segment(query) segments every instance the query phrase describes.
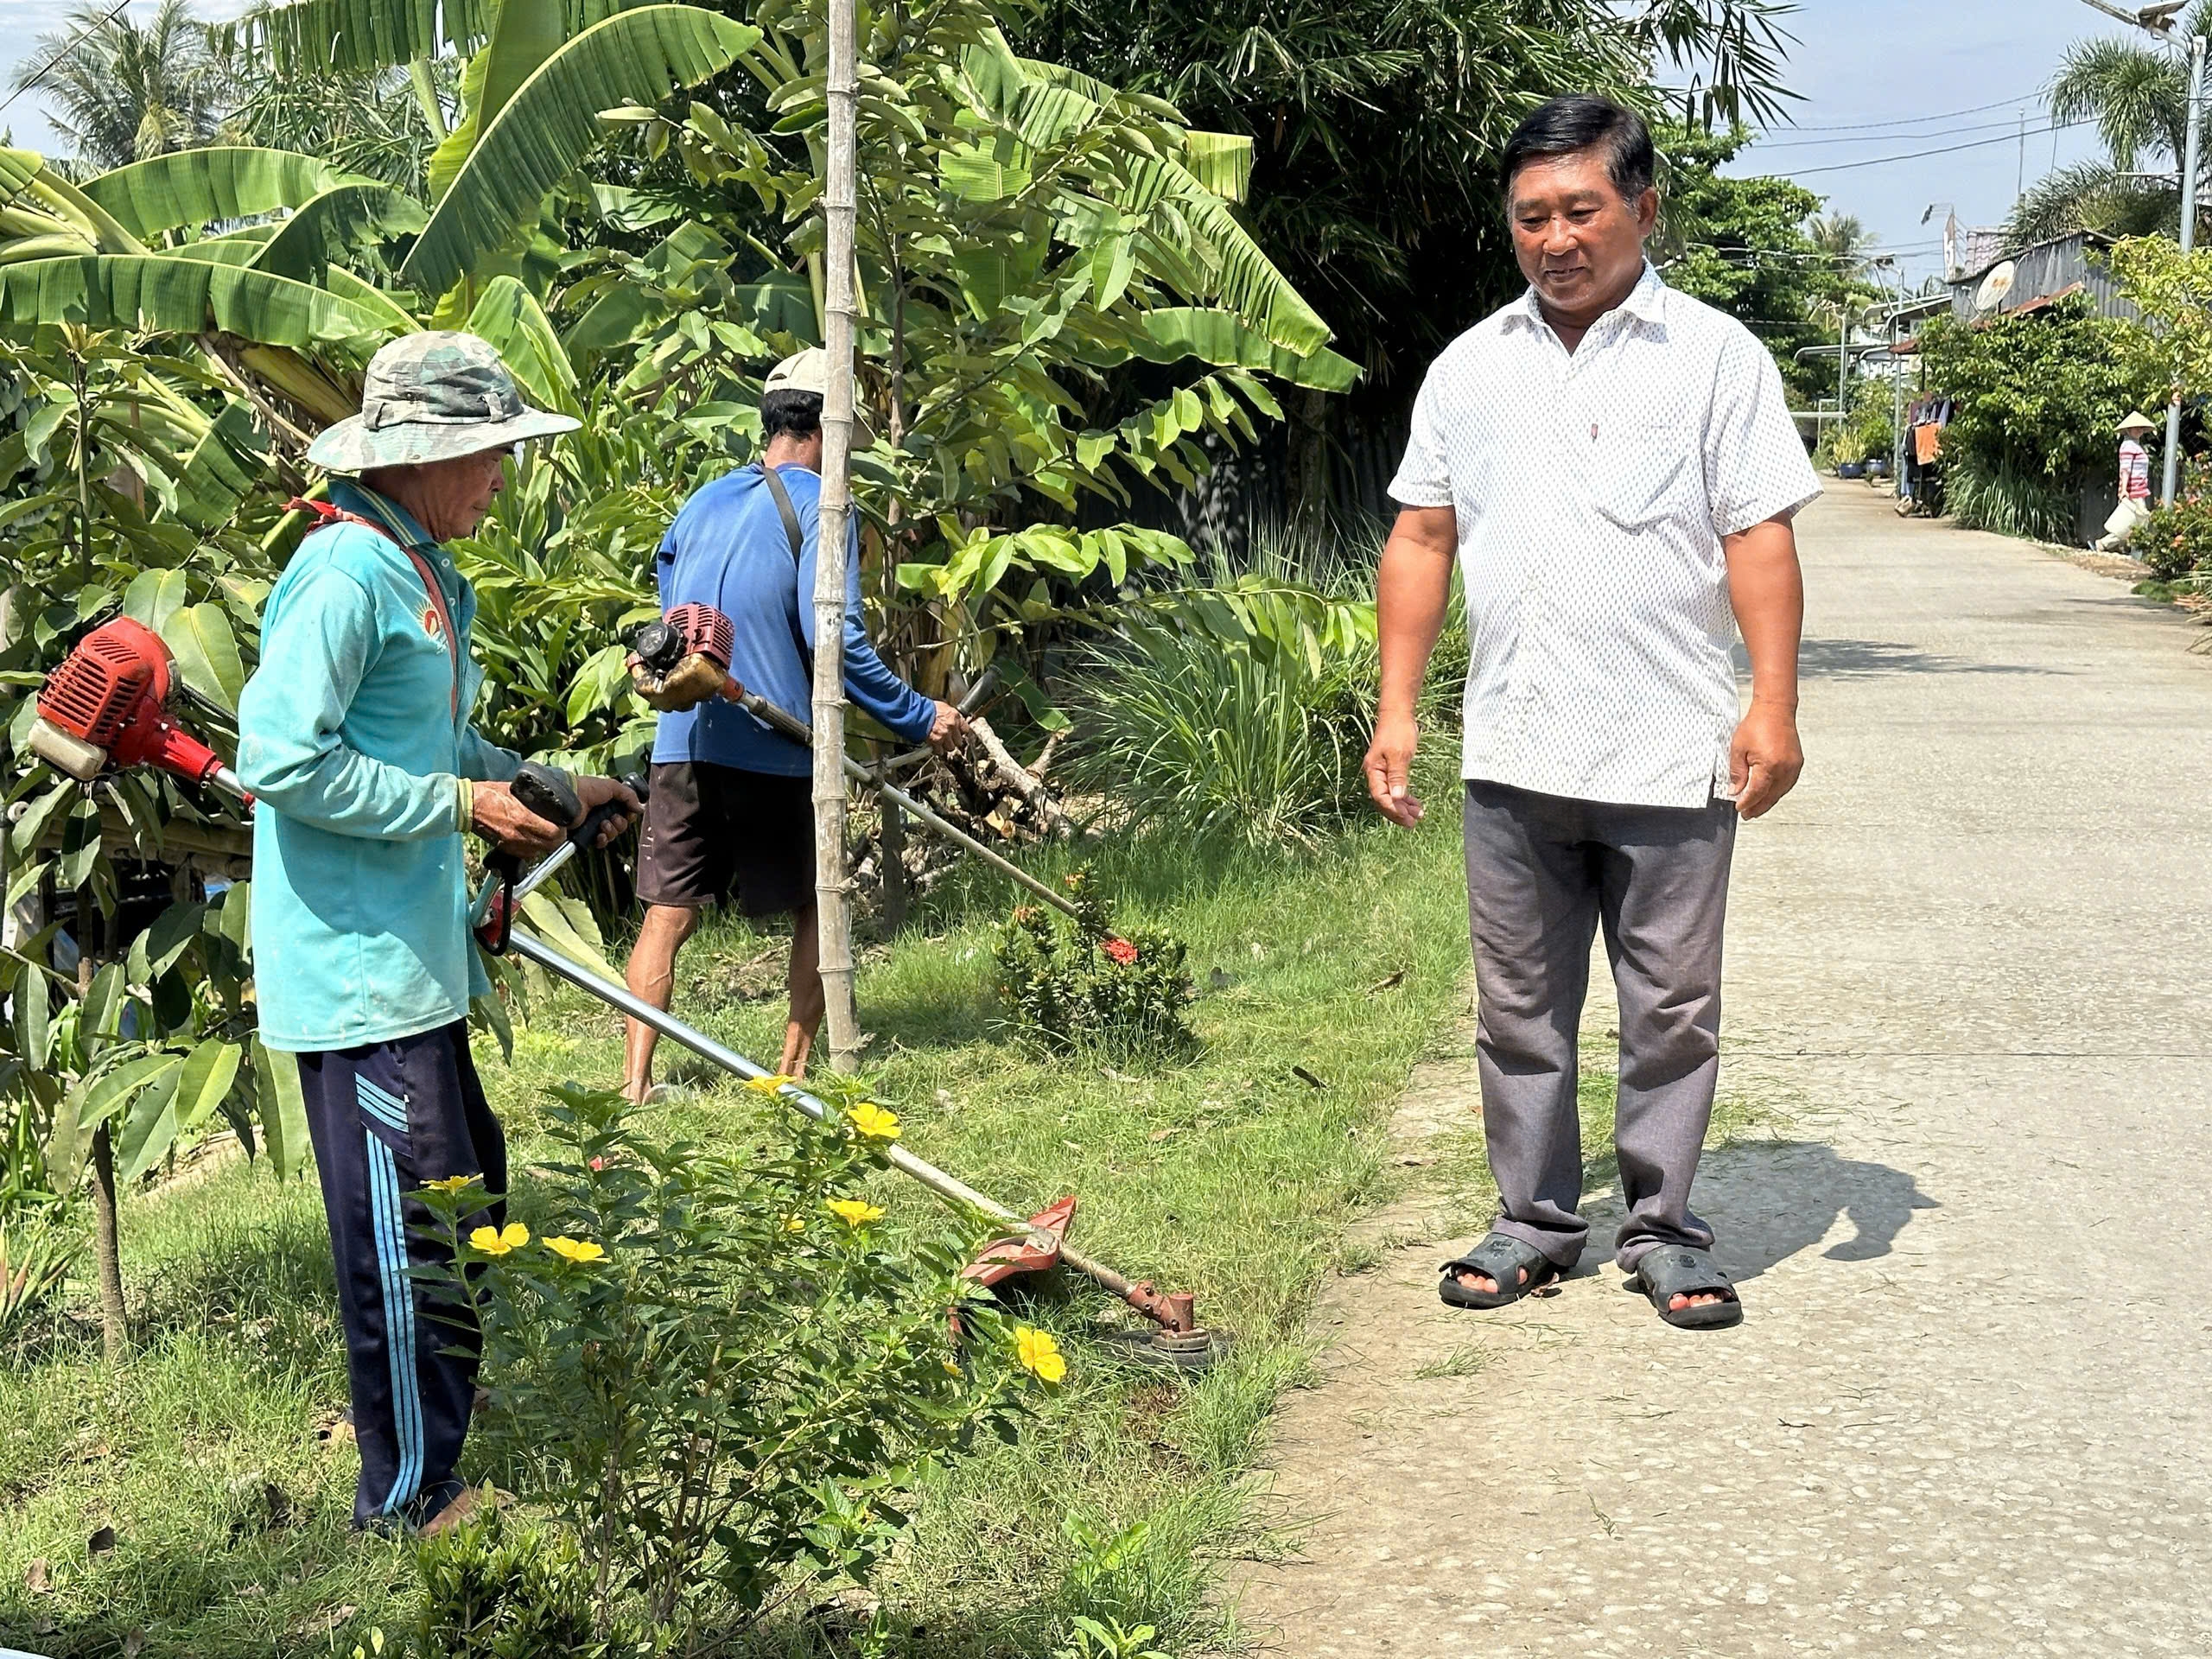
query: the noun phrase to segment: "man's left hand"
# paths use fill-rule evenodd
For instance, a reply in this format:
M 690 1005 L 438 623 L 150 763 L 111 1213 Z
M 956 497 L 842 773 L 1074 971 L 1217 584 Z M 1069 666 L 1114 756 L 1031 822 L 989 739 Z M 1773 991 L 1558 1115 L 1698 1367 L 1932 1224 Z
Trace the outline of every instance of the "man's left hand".
M 579 775 L 573 779 L 575 791 L 587 816 L 601 805 L 612 801 L 620 804 L 623 810 L 621 815 L 608 819 L 594 844 L 603 848 L 628 830 L 642 812 L 642 803 L 627 784 L 607 777 Z
M 1730 769 L 1740 818 L 1751 819 L 1761 817 L 1792 789 L 1802 771 L 1803 757 L 1793 709 L 1755 700 L 1737 728 L 1731 744 Z

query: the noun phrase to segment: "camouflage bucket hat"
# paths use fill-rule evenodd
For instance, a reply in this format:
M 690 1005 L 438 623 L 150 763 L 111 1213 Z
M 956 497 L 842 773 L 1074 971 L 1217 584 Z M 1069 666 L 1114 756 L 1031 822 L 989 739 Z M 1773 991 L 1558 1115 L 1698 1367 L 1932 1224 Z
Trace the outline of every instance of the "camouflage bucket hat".
M 454 459 L 574 430 L 581 423 L 566 416 L 532 409 L 524 402 L 512 376 L 488 342 L 466 333 L 430 331 L 407 334 L 385 346 L 372 358 L 365 373 L 361 412 L 327 429 L 311 444 L 307 459 L 330 472 L 352 474 L 382 467 Z

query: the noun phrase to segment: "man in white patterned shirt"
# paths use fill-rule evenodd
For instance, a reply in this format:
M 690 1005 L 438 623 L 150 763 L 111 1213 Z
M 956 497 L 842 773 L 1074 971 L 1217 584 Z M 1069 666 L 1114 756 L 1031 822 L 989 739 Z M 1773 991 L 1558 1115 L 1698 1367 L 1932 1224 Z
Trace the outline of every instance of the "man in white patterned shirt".
M 1415 701 L 1442 620 L 1454 558 L 1462 570 L 1472 653 L 1465 697 L 1465 861 L 1478 997 L 1478 1061 L 1488 1148 L 1501 1205 L 1491 1236 L 1445 1269 L 1439 1294 L 1454 1306 L 1500 1307 L 1570 1272 L 1583 1250 L 1576 1045 L 1592 937 L 1602 924 L 1618 993 L 1621 1053 L 1615 1136 L 1626 1220 L 1614 1243 L 1617 1262 L 1669 1324 L 1699 1328 L 1737 1323 L 1742 1306 L 1688 1198 L 1717 1085 L 1722 931 L 1735 823 L 1763 814 L 1795 785 L 1803 762 L 1794 717 L 1803 592 L 1790 520 L 1819 491 L 1770 357 L 1739 323 L 1666 287 L 1643 255 L 1658 212 L 1653 143 L 1639 117 L 1595 97 L 1568 97 L 1537 109 L 1510 138 L 1503 157 L 1508 212 L 1528 294 L 1462 335 L 1432 365 L 1415 403 L 1407 455 L 1390 488 L 1401 508 L 1377 572 L 1382 685 L 1366 774 L 1378 808 L 1402 825 L 1422 816 L 1407 782 L 1417 741 Z M 1751 664 L 1751 703 L 1741 715 L 1731 652 L 1739 629 Z

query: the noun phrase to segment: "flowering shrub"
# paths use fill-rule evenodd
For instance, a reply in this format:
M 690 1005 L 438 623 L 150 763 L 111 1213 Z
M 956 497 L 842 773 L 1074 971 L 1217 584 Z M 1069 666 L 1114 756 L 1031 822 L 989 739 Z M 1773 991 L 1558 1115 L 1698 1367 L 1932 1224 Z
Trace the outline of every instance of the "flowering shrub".
M 777 1109 L 761 1142 L 734 1155 L 644 1133 L 645 1111 L 613 1093 L 564 1086 L 548 1113 L 556 1149 L 538 1170 L 537 1224 L 462 1230 L 486 1198 L 473 1184 L 439 1183 L 423 1195 L 443 1220 L 482 1324 L 486 1370 L 514 1448 L 499 1477 L 564 1523 L 585 1561 L 598 1630 L 633 1618 L 686 1651 L 697 1635 L 739 1627 L 763 1608 L 867 1579 L 904 1529 L 903 1495 L 925 1465 L 965 1448 L 979 1427 L 1010 1438 L 1027 1390 L 1056 1381 L 1065 1363 L 1007 1327 L 986 1300 L 965 1300 L 958 1271 L 981 1232 L 945 1219 L 888 1239 L 880 1207 L 855 1195 L 861 1179 L 885 1166 L 898 1119 L 846 1084 L 813 1085 L 840 1116 L 822 1126 Z M 947 1314 L 957 1302 L 967 1339 L 956 1348 Z
M 2194 459 L 2188 461 L 2175 503 L 2171 507 L 2154 507 L 2132 534 L 2126 550 L 2148 565 L 2156 580 L 2176 582 L 2202 569 L 2212 558 L 2212 460 Z
M 1185 965 L 1186 946 L 1157 930 L 1135 930 L 1123 936 L 1112 930 L 1110 907 L 1094 890 L 1088 870 L 1079 870 L 1064 880 L 1081 914 L 1073 923 L 1040 906 L 1023 905 L 1001 925 L 995 948 L 1001 1000 L 1023 1037 L 1051 1049 L 1098 1046 L 1119 1052 L 1187 1050 L 1197 1040 L 1184 1015 L 1194 992 Z

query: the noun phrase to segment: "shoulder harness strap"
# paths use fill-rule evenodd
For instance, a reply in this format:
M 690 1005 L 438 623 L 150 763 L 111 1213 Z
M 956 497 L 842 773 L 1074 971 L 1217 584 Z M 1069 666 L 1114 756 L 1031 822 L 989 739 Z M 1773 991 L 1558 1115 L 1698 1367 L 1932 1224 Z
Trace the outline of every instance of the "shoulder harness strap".
M 332 503 L 296 498 L 287 504 L 287 511 L 305 511 L 319 520 L 316 529 L 339 523 L 359 524 L 379 534 L 400 549 L 417 571 L 441 626 L 452 670 L 450 698 L 453 717 L 458 722 L 462 672 L 460 647 L 450 607 L 435 571 L 419 551 L 404 543 L 391 526 L 372 518 L 342 510 Z
M 814 656 L 805 639 L 799 619 L 801 607 L 809 602 L 809 596 L 798 592 L 798 580 L 803 557 L 804 533 L 795 506 L 775 467 L 762 464 L 763 475 L 785 530 L 793 569 L 794 609 L 785 613 L 795 648 L 811 680 Z

